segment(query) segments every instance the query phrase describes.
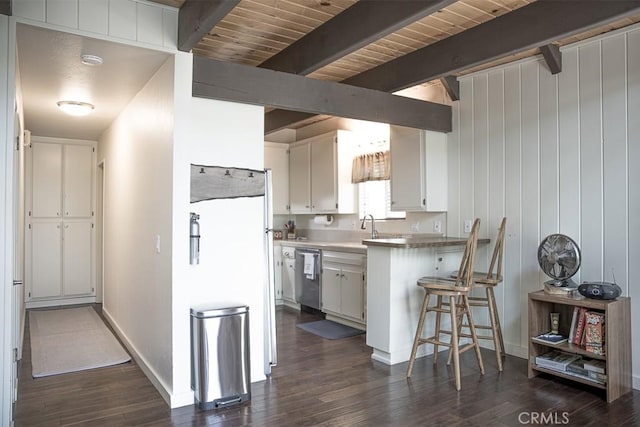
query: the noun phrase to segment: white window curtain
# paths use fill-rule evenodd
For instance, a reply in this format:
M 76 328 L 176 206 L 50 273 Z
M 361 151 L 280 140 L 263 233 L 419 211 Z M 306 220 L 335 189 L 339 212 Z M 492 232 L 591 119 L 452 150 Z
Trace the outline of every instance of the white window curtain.
M 371 181 L 390 180 L 390 156 L 389 151 L 381 151 L 373 153 L 361 155 L 354 158 L 352 169 L 352 182 L 353 184 Z

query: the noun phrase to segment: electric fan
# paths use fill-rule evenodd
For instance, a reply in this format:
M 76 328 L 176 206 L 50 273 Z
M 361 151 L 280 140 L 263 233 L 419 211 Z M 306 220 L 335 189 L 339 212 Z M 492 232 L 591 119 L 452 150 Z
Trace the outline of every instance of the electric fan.
M 581 254 L 578 245 L 568 236 L 561 234 L 551 234 L 543 239 L 538 248 L 538 261 L 541 268 L 551 279 L 544 284 L 559 287 L 577 288 L 577 285 L 571 278 L 579 269 L 581 262 Z

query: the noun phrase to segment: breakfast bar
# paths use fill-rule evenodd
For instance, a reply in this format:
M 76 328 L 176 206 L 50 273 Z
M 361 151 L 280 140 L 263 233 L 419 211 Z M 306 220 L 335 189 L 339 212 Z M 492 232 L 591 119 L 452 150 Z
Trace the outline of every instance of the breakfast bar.
M 416 284 L 418 278 L 425 276 L 448 275 L 458 267 L 467 238 L 435 237 L 362 240 L 362 244 L 367 247 L 367 297 L 366 309 L 367 329 L 366 344 L 373 348 L 372 359 L 391 365 L 409 360 L 424 293 Z M 427 355 L 426 351 L 431 349 L 424 346 L 418 356 Z M 479 239 L 478 244 L 486 245 L 490 239 Z

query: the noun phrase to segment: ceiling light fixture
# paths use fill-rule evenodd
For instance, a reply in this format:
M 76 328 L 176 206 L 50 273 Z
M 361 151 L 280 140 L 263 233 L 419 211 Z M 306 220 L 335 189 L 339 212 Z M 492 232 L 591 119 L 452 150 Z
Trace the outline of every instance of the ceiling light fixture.
M 60 101 L 56 103 L 60 109 L 67 114 L 75 116 L 85 116 L 89 114 L 94 109 L 94 105 L 85 102 L 71 101 Z
M 95 66 L 100 65 L 103 63 L 103 59 L 99 56 L 90 54 L 82 54 L 81 56 L 81 60 L 82 64 L 91 66 Z

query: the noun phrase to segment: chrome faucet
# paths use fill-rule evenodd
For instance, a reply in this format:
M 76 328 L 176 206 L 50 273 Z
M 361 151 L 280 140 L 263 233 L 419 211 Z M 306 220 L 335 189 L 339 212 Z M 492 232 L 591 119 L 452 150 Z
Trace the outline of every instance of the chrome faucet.
M 365 230 L 366 228 L 366 223 L 367 217 L 370 217 L 371 221 L 371 238 L 374 239 L 378 238 L 378 232 L 375 228 L 375 222 L 374 218 L 372 214 L 368 214 L 363 217 L 361 225 L 361 229 Z

